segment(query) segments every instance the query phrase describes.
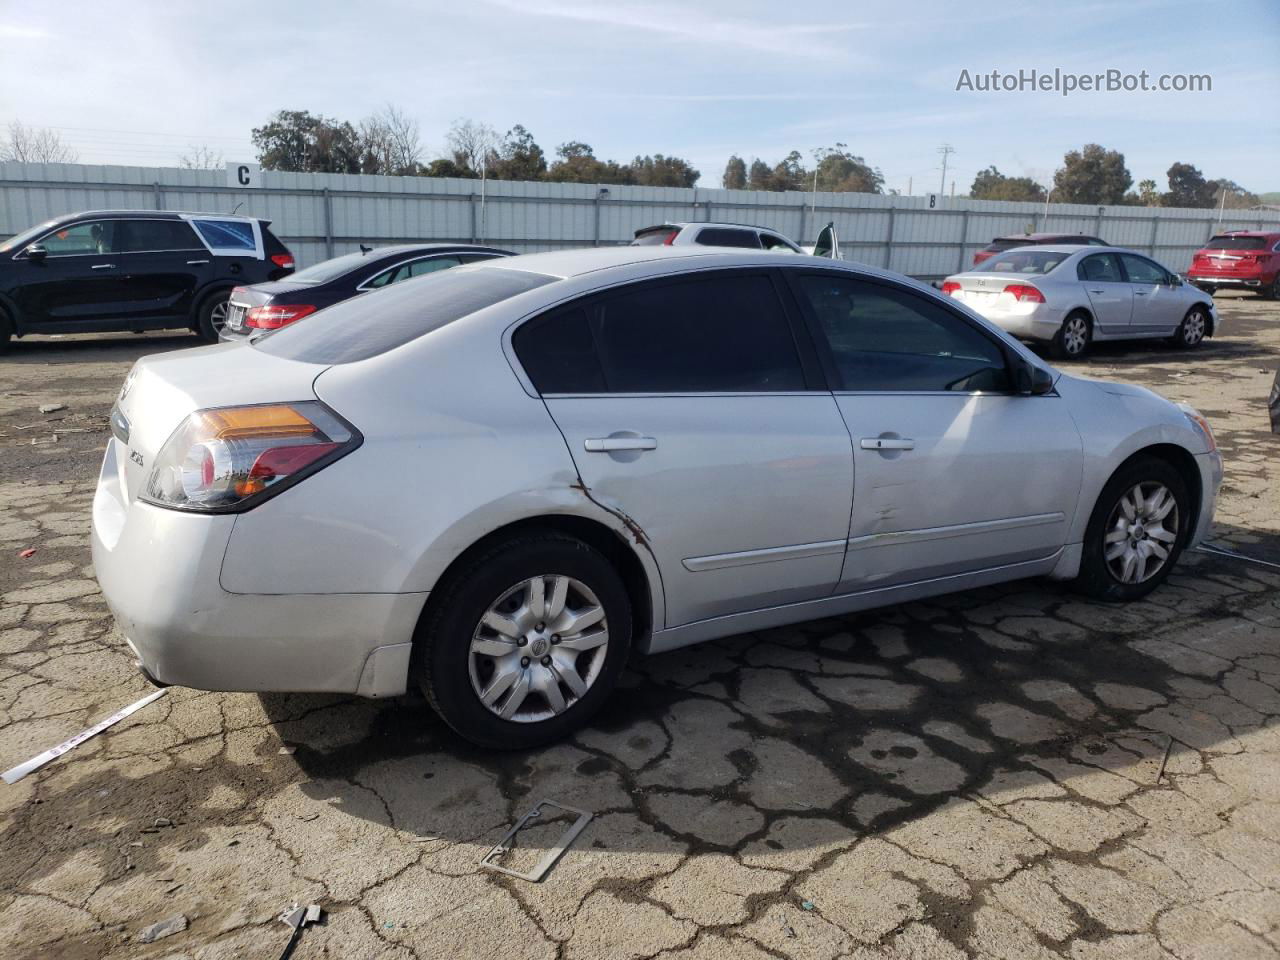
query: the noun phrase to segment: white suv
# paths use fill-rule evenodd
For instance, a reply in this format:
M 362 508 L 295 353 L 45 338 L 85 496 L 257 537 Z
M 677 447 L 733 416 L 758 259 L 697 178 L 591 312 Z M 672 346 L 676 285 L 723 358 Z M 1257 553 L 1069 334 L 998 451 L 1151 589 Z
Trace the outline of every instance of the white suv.
M 761 249 L 776 253 L 808 254 L 835 259 L 840 259 L 834 224 L 830 222 L 821 232 L 813 247 L 802 247 L 775 231 L 742 224 L 697 222 L 669 222 L 636 230 L 630 246 L 679 246 L 692 245 L 749 249 Z

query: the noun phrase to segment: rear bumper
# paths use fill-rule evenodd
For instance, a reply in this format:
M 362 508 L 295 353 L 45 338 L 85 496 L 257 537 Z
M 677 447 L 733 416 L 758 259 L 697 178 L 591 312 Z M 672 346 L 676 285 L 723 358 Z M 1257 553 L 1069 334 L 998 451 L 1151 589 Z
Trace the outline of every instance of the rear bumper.
M 220 566 L 237 517 L 192 515 L 123 499 L 110 446 L 93 504 L 92 549 L 94 568 L 108 604 L 121 631 L 148 677 L 159 684 L 227 691 L 325 691 L 389 697 L 405 691 L 412 634 L 427 594 L 234 594 L 219 585 Z
M 1244 277 L 1197 275 L 1191 275 L 1187 277 L 1187 281 L 1194 285 L 1202 288 L 1209 287 L 1219 288 L 1224 287 L 1259 288 L 1265 285 L 1262 276 Z

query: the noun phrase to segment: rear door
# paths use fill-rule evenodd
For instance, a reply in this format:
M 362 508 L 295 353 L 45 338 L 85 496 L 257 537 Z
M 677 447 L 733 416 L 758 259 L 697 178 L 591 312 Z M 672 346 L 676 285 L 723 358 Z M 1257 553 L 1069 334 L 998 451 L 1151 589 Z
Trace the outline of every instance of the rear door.
M 124 303 L 130 320 L 138 328 L 153 326 L 186 324 L 191 318 L 197 294 L 214 276 L 212 257 L 200 242 L 189 224 L 182 220 L 137 218 L 116 220 L 113 246 L 118 255 L 117 264 L 124 290 Z
M 827 596 L 838 580 L 848 526 L 852 487 L 852 450 L 845 425 L 811 358 L 803 364 L 794 331 L 770 271 L 705 272 L 687 278 L 636 283 L 532 321 L 514 332 L 513 347 L 564 436 L 589 496 L 635 521 L 660 566 L 669 627 L 742 611 Z
M 1186 302 L 1178 289 L 1173 286 L 1170 274 L 1163 267 L 1144 257 L 1128 253 L 1119 255 L 1134 299 L 1129 329 L 1132 334 L 1171 334 L 1180 324 L 1186 309 Z
M 1127 332 L 1132 317 L 1133 297 L 1132 289 L 1122 271 L 1117 255 L 1112 253 L 1097 253 L 1083 258 L 1077 266 L 1077 275 L 1083 286 L 1090 303 L 1097 327 L 1104 333 L 1121 334 Z
M 903 584 L 1052 558 L 1064 544 L 1081 485 L 1081 440 L 1063 401 L 1055 395 L 1025 396 L 1011 393 L 1005 352 L 998 340 L 973 322 L 923 295 L 897 286 L 845 274 L 787 271 L 829 364 L 837 402 L 853 440 L 856 478 L 847 552 L 839 593 Z

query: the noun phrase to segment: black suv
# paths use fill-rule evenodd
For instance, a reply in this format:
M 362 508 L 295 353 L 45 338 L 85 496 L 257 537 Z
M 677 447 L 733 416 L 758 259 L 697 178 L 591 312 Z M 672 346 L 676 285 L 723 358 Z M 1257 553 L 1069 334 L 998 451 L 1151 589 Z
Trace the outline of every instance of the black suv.
M 268 230 L 269 221 L 237 216 L 149 211 L 93 211 L 58 217 L 0 243 L 0 351 L 12 337 L 32 333 L 77 333 L 189 328 L 212 342 L 225 319 L 229 294 L 234 286 L 284 278 L 294 270 L 293 254 Z

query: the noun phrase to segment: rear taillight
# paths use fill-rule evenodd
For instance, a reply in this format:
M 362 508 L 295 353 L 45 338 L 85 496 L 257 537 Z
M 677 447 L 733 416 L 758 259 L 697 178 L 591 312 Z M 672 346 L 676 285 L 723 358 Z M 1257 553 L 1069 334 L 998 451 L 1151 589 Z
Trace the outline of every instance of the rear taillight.
M 289 304 L 285 305 L 267 305 L 250 308 L 245 317 L 246 326 L 264 330 L 278 329 L 314 312 L 318 309 L 315 305 L 301 304 Z
M 271 254 L 270 259 L 277 267 L 290 270 L 294 269 L 295 263 L 294 257 L 289 253 Z
M 1003 293 L 1011 294 L 1017 302 L 1030 303 L 1044 303 L 1045 299 L 1042 293 L 1035 287 L 1031 285 L 1021 284 L 1009 284 L 1003 289 Z
M 947 280 L 941 285 L 941 292 L 945 295 L 952 295 L 962 290 L 962 288 L 959 282 Z
M 678 229 L 677 231 L 673 231 L 667 234 L 663 241 L 663 245 L 671 246 L 679 233 Z
M 302 402 L 200 410 L 190 414 L 161 449 L 140 498 L 160 506 L 199 512 L 230 512 L 248 508 L 318 470 L 354 449 L 361 441 L 359 434 L 320 402 Z

